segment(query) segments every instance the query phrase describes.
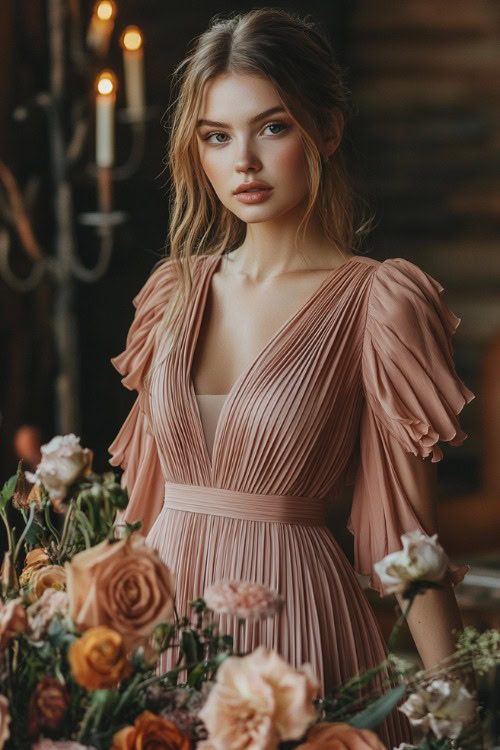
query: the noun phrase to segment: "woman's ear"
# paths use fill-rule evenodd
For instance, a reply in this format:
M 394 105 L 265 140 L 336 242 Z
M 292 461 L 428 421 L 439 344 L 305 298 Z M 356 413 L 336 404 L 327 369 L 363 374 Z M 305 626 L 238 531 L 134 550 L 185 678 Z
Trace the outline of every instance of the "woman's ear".
M 329 133 L 325 138 L 323 142 L 322 154 L 326 158 L 332 155 L 338 148 L 342 140 L 344 125 L 344 116 L 340 109 L 336 109 L 331 112 Z

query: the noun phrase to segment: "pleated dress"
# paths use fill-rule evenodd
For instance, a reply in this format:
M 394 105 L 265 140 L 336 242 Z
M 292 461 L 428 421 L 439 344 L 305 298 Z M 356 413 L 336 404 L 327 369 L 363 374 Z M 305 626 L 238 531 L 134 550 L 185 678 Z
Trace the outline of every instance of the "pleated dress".
M 123 352 L 111 360 L 126 387 L 139 395 L 110 449 L 110 464 L 124 468 L 122 483 L 128 487 L 130 503 L 122 518 L 143 521 L 142 532 L 176 576 L 176 605 L 179 615 L 190 614 L 188 602 L 202 596 L 207 586 L 220 580 L 248 580 L 268 585 L 285 596 L 284 612 L 266 620 L 247 621 L 243 627 L 229 614 L 216 617 L 220 631 L 233 635 L 235 651 L 247 652 L 262 644 L 277 651 L 293 666 L 310 663 L 321 685 L 320 695 L 331 694 L 337 684 L 385 659 L 386 646 L 376 619 L 355 572 L 370 577 L 369 585 L 385 596 L 384 586 L 371 566 L 387 554 L 402 548 L 400 535 L 415 529 L 434 534 L 434 511 L 425 492 L 425 462 L 442 460 L 441 440 L 457 447 L 467 437 L 457 420 L 462 408 L 475 397 L 456 373 L 451 339 L 461 320 L 445 304 L 442 285 L 416 265 L 399 257 L 380 262 L 365 256 L 354 256 L 329 273 L 309 299 L 280 327 L 226 395 L 208 401 L 194 392 L 191 368 L 213 274 L 221 263 L 221 255 L 200 255 L 193 265 L 193 289 L 183 321 L 179 346 L 169 351 L 159 324 L 178 281 L 169 258 L 155 269 L 133 301 L 135 313 Z M 347 483 L 355 483 L 348 527 L 354 537 L 354 569 L 326 524 L 326 513 Z M 395 709 L 376 731 L 389 749 L 412 739 L 406 717 Z M 462 580 L 469 566 L 450 563 L 448 574 L 453 585 Z M 173 668 L 176 651 L 163 654 L 162 669 Z M 152 366 L 149 388 L 144 388 L 143 377 Z

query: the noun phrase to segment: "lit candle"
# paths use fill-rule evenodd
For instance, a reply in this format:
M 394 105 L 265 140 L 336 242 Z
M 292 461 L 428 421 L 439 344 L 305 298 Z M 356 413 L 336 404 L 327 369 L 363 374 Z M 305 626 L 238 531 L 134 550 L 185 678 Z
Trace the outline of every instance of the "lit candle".
M 110 71 L 103 71 L 100 75 L 97 84 L 96 113 L 96 162 L 98 167 L 110 167 L 114 162 L 114 122 L 116 91 L 116 80 L 114 74 Z
M 143 40 L 141 32 L 137 26 L 128 26 L 124 31 L 121 39 L 121 43 L 123 50 L 123 56 L 126 100 L 127 104 L 127 109 L 132 119 L 141 119 L 144 113 L 145 105 L 144 58 L 143 47 Z
M 116 6 L 113 0 L 100 0 L 95 4 L 89 27 L 87 37 L 87 45 L 94 50 L 100 55 L 106 54 L 113 30 L 116 13 Z

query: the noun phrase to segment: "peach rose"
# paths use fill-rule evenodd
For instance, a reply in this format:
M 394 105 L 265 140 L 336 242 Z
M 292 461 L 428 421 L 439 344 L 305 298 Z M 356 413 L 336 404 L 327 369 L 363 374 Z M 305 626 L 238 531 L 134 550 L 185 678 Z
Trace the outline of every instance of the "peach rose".
M 127 649 L 134 649 L 146 643 L 158 623 L 168 620 L 173 612 L 174 577 L 158 556 L 156 550 L 146 544 L 145 538 L 137 532 L 126 539 L 115 542 L 105 541 L 87 550 L 82 551 L 65 564 L 67 572 L 67 587 L 69 599 L 69 613 L 80 631 L 99 625 L 106 625 L 121 634 Z
M 113 738 L 111 750 L 190 750 L 191 746 L 190 737 L 181 733 L 173 722 L 156 715 L 146 710 L 135 719 L 134 726 L 126 727 L 116 733 Z
M 121 635 L 105 626 L 97 626 L 86 631 L 83 636 L 74 640 L 68 651 L 68 659 L 73 677 L 77 683 L 89 690 L 106 689 L 114 688 L 123 679 L 131 674 L 132 668 L 128 660 Z
M 311 664 L 305 664 L 299 669 L 295 669 L 275 652 L 261 646 L 244 657 L 230 656 L 221 664 L 216 676 L 216 682 L 199 714 L 209 733 L 208 740 L 221 750 L 239 747 L 249 750 L 274 750 L 282 740 L 301 739 L 308 726 L 318 717 L 313 703 L 320 686 L 313 674 Z
M 66 585 L 66 571 L 63 566 L 57 565 L 49 565 L 36 569 L 30 580 L 31 588 L 28 599 L 35 601 L 40 598 L 46 589 L 54 589 L 60 591 L 65 589 Z
M 356 729 L 346 723 L 340 722 L 319 722 L 310 729 L 306 737 L 306 741 L 298 746 L 295 750 L 331 750 L 334 748 L 340 750 L 387 750 L 385 746 L 373 731 L 364 729 Z
M 39 681 L 30 699 L 28 709 L 28 735 L 33 736 L 38 735 L 41 729 L 57 730 L 65 718 L 67 711 L 71 704 L 71 698 L 67 690 L 66 686 L 57 679 L 53 677 L 48 676 Z
M 10 600 L 4 604 L 0 604 L 0 653 L 5 649 L 11 639 L 27 631 L 28 625 L 26 610 L 22 605 L 22 600 L 19 596 L 18 598 Z
M 29 583 L 34 572 L 39 568 L 50 564 L 50 559 L 44 548 L 35 548 L 27 554 L 23 570 L 20 576 L 19 581 L 20 585 L 23 586 Z
M 6 742 L 10 736 L 10 732 L 9 725 L 11 721 L 11 718 L 9 710 L 9 703 L 7 697 L 3 695 L 0 695 L 0 750 L 3 750 L 4 746 Z

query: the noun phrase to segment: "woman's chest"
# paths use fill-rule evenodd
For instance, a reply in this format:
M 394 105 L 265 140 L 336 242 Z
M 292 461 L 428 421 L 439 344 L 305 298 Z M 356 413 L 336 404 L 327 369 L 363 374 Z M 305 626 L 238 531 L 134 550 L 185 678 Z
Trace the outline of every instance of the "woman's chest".
M 153 428 L 159 442 L 160 451 L 166 458 L 168 475 L 181 482 L 210 484 L 259 491 L 269 491 L 278 481 L 278 490 L 318 494 L 330 487 L 343 470 L 355 440 L 361 400 L 361 370 L 362 332 L 365 315 L 366 284 L 362 274 L 351 274 L 332 284 L 332 277 L 287 320 L 257 354 L 249 364 L 243 363 L 245 369 L 222 382 L 224 389 L 212 388 L 217 393 L 227 393 L 214 429 L 212 450 L 208 448 L 191 372 L 201 329 L 207 288 L 198 288 L 199 295 L 187 315 L 180 345 L 170 352 L 156 371 L 151 396 L 152 402 Z M 316 478 L 310 472 L 315 466 Z
M 277 338 L 277 334 L 285 329 L 287 322 L 293 320 L 297 312 L 306 307 L 332 271 L 319 271 L 302 274 L 289 274 L 279 279 L 264 283 L 255 284 L 226 275 L 214 274 L 207 286 L 204 302 L 201 307 L 199 328 L 193 349 L 191 368 L 191 378 L 196 395 L 227 395 L 243 373 L 249 370 L 269 344 Z

